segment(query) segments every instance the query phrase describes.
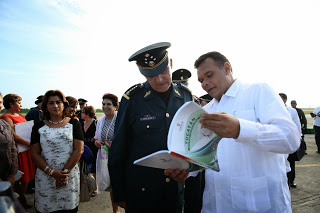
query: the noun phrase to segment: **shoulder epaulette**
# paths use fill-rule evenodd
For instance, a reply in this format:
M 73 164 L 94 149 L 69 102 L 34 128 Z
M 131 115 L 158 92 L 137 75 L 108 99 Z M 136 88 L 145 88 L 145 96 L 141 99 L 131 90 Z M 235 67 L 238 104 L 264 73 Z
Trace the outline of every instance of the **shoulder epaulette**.
M 138 84 L 137 84 L 129 88 L 123 95 L 123 97 L 127 99 L 128 101 L 130 98 L 130 96 L 140 89 L 143 88 L 144 88 L 144 84 L 142 83 Z
M 173 84 L 177 85 L 179 88 L 185 89 L 183 90 L 186 90 L 192 94 L 190 95 L 193 95 L 191 90 L 184 84 L 179 82 Z

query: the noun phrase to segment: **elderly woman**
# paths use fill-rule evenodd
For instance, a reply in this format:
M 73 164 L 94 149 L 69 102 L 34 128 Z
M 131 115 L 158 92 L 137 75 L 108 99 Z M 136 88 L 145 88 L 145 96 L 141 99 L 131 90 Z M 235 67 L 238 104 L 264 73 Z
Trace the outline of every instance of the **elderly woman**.
M 0 119 L 0 160 L 1 158 L 0 165 L 0 181 L 8 181 L 13 185 L 15 181 L 15 176 L 17 172 L 18 168 L 18 163 L 17 150 L 14 139 L 12 129 L 8 123 L 2 119 Z M 3 103 L 3 99 L 1 91 L 0 93 L 0 112 L 2 109 Z
M 8 94 L 3 97 L 3 104 L 6 110 L 6 111 L 0 118 L 6 121 L 11 127 L 13 132 L 14 140 L 16 144 L 20 144 L 30 146 L 30 143 L 15 133 L 14 128 L 14 124 L 26 122 L 26 120 L 22 114 L 18 114 L 22 107 L 21 102 L 22 98 L 16 94 Z M 35 174 L 35 168 L 31 158 L 30 150 L 18 153 L 18 158 L 19 170 L 23 172 L 24 174 L 20 180 L 21 184 L 21 193 L 19 188 L 17 189 L 20 195 L 19 199 L 24 208 L 31 208 L 32 205 L 27 204 L 24 194 L 25 194 L 29 181 L 33 179 Z
M 58 90 L 48 90 L 43 98 L 43 103 L 42 107 L 45 120 L 35 124 L 32 131 L 31 138 L 31 151 L 32 159 L 35 163 L 37 167 L 35 182 L 35 207 L 38 212 L 53 212 L 57 211 L 66 212 L 78 212 L 80 185 L 80 175 L 79 168 L 77 164 L 83 152 L 83 135 L 79 121 L 71 117 L 66 116 L 67 113 L 68 103 L 63 93 Z
M 66 116 L 69 117 L 71 117 L 75 119 L 78 119 L 76 114 L 76 110 L 78 105 L 78 100 L 75 98 L 71 96 L 67 96 L 66 99 L 68 101 L 67 114 Z
M 107 93 L 103 95 L 102 100 L 102 107 L 104 114 L 102 118 L 98 121 L 95 136 L 95 144 L 98 149 L 100 149 L 103 145 L 107 145 L 108 149 L 112 148 L 111 147 L 112 140 L 114 135 L 114 130 L 115 122 L 117 115 L 117 110 L 119 106 L 118 97 L 113 94 Z M 113 197 L 112 192 L 110 192 L 111 202 L 112 200 L 113 211 L 114 213 L 119 212 L 119 208 L 118 205 L 113 202 Z

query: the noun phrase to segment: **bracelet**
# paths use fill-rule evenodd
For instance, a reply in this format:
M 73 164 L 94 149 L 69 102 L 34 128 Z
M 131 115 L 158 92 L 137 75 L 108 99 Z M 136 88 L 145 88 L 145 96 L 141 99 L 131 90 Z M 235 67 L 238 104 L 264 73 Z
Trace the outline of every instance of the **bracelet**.
M 68 169 L 64 169 L 63 171 L 69 173 L 70 171 Z
M 54 171 L 52 168 L 50 171 L 49 169 L 49 174 L 51 177 Z
M 50 167 L 48 166 L 47 165 L 43 171 L 46 173 L 46 170 Z

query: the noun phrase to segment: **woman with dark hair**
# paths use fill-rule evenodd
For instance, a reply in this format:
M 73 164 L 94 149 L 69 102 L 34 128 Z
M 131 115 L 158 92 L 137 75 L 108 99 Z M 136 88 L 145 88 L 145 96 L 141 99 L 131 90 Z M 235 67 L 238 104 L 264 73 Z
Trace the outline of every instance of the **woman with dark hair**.
M 78 104 L 78 100 L 75 98 L 71 96 L 67 96 L 66 99 L 68 101 L 68 105 L 67 110 L 66 109 L 67 115 L 65 116 L 70 117 L 71 117 L 75 119 L 78 119 L 76 113 L 77 108 Z
M 82 128 L 84 136 L 84 144 L 89 147 L 89 148 L 92 152 L 93 156 L 94 156 L 91 169 L 91 174 L 92 172 L 94 177 L 96 180 L 96 161 L 98 149 L 95 145 L 95 140 L 94 138 L 96 130 L 96 123 L 97 123 L 94 117 L 96 112 L 93 106 L 84 106 L 82 109 L 81 113 L 81 117 L 84 121 L 82 124 Z M 95 196 L 97 192 L 93 192 L 92 191 L 91 196 Z
M 3 104 L 6 110 L 6 111 L 0 118 L 6 121 L 11 127 L 13 134 L 15 143 L 25 145 L 30 147 L 30 143 L 15 133 L 14 129 L 14 125 L 20 123 L 27 122 L 23 115 L 18 114 L 22 107 L 21 102 L 22 98 L 16 94 L 7 94 L 3 99 Z M 21 183 L 21 189 L 16 189 L 20 196 L 19 200 L 25 209 L 30 208 L 33 206 L 28 204 L 24 196 L 26 192 L 27 187 L 30 180 L 34 179 L 35 172 L 35 168 L 31 158 L 30 149 L 25 151 L 18 154 L 18 158 L 19 170 L 24 173 L 20 180 Z M 15 188 L 20 188 L 19 186 Z
M 102 107 L 104 114 L 102 118 L 98 121 L 95 136 L 95 144 L 98 149 L 99 149 L 104 145 L 106 145 L 110 150 L 114 134 L 114 128 L 117 115 L 117 111 L 119 106 L 118 98 L 115 94 L 107 93 L 103 95 L 102 100 Z M 110 195 L 112 203 L 113 211 L 115 213 L 120 212 L 117 204 L 113 202 L 113 196 L 112 191 L 110 191 Z
M 66 116 L 67 114 L 68 102 L 62 92 L 58 90 L 48 90 L 44 96 L 42 107 L 45 120 L 35 124 L 32 130 L 31 139 L 31 156 L 37 167 L 35 182 L 35 207 L 38 212 L 77 212 L 80 198 L 80 172 L 77 164 L 83 152 L 83 135 L 80 123 L 78 120 Z

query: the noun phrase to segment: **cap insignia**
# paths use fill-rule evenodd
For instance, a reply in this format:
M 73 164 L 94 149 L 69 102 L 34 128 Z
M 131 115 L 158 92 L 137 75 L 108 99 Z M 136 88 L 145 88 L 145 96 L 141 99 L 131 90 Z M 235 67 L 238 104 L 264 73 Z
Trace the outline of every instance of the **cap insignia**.
M 154 61 L 149 61 L 149 66 L 151 66 L 151 67 L 155 65 Z

